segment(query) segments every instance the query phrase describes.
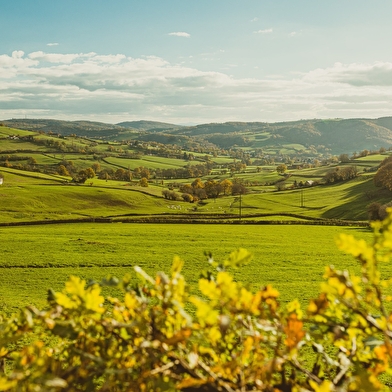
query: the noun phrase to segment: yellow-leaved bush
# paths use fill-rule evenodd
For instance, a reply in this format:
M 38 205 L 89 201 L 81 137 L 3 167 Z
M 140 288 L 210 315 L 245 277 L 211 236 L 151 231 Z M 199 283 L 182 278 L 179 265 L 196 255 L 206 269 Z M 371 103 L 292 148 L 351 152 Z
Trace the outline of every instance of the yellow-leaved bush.
M 379 264 L 389 262 L 392 254 L 392 215 L 383 221 L 373 223 L 374 237 L 372 244 L 342 234 L 337 241 L 338 247 L 356 258 L 361 266 L 361 274 L 357 277 L 327 266 L 319 296 L 303 308 L 296 299 L 284 306 L 279 305 L 279 292 L 269 284 L 255 293 L 233 278 L 229 268 L 238 268 L 250 261 L 251 256 L 244 248 L 234 252 L 221 264 L 210 258 L 208 269 L 201 274 L 197 295 L 190 293 L 181 271 L 183 263 L 177 256 L 169 274 L 159 272 L 154 279 L 137 266 L 135 270 L 141 282 L 135 287 L 128 275 L 122 279 L 109 278 L 100 283 L 89 283 L 72 276 L 61 293 L 49 292 L 48 306 L 44 311 L 29 306 L 17 316 L 2 318 L 0 325 L 0 391 L 171 391 L 206 392 L 210 391 L 325 392 L 361 391 L 365 392 L 389 390 L 392 353 L 391 281 L 380 274 Z M 123 291 L 121 298 L 103 297 L 102 286 L 112 286 Z

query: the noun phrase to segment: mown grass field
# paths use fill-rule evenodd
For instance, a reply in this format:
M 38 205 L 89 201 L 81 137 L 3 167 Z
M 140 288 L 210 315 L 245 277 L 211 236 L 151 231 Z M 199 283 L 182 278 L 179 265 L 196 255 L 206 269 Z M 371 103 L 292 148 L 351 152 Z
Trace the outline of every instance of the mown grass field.
M 351 233 L 360 238 L 371 239 L 371 233 L 368 229 L 314 226 L 269 225 L 255 226 L 236 225 L 136 224 L 86 224 L 64 224 L 12 227 L 0 227 L 1 249 L 0 275 L 2 283 L 0 287 L 0 308 L 8 312 L 29 304 L 45 306 L 47 289 L 61 290 L 67 278 L 72 274 L 87 279 L 99 280 L 111 274 L 119 277 L 127 273 L 133 273 L 133 266 L 139 265 L 152 275 L 159 271 L 169 271 L 173 255 L 180 255 L 185 262 L 184 273 L 194 291 L 200 272 L 208 265 L 203 252 L 211 252 L 216 260 L 222 260 L 232 251 L 240 247 L 248 249 L 254 256 L 251 263 L 235 272 L 236 279 L 246 282 L 254 289 L 271 282 L 281 293 L 281 298 L 284 302 L 297 298 L 303 303 L 317 294 L 325 266 L 330 264 L 353 271 L 358 270 L 355 260 L 339 251 L 335 245 L 335 238 L 340 232 Z M 384 266 L 390 276 L 392 267 Z

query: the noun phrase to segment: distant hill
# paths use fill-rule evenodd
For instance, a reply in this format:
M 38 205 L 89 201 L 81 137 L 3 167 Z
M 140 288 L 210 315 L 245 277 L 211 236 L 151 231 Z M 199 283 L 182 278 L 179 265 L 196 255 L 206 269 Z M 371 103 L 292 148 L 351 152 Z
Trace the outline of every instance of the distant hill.
M 159 132 L 169 130 L 179 129 L 184 128 L 183 126 L 172 124 L 160 122 L 140 120 L 141 121 L 131 121 L 118 123 L 117 125 L 123 127 L 141 130 L 142 131 Z
M 67 121 L 47 119 L 13 119 L 2 121 L 2 123 L 8 127 L 35 131 L 52 132 L 66 136 L 67 135 L 75 134 L 79 136 L 96 138 L 111 139 L 115 138 L 125 132 L 128 133 L 132 130 L 116 125 L 99 122 L 85 121 Z
M 371 150 L 377 150 L 381 147 L 387 148 L 392 146 L 392 116 L 378 119 L 358 119 L 304 120 L 292 122 L 270 123 L 253 122 L 249 123 L 231 122 L 220 124 L 215 123 L 198 125 L 193 127 L 186 127 L 171 133 L 200 137 L 221 147 L 226 148 L 230 137 L 239 146 L 254 148 L 266 148 L 279 145 L 298 144 L 308 147 L 313 146 L 321 148 L 325 147 L 335 154 L 346 152 L 350 153 L 366 149 Z M 243 144 L 237 139 L 243 137 Z
M 74 134 L 90 138 L 109 140 L 125 140 L 136 139 L 171 144 L 190 144 L 199 143 L 217 146 L 221 148 L 244 147 L 248 149 L 259 149 L 281 151 L 289 150 L 292 145 L 302 146 L 306 149 L 314 148 L 319 152 L 326 150 L 333 154 L 360 152 L 364 150 L 377 150 L 382 147 L 387 148 L 392 147 L 392 117 L 385 117 L 377 119 L 335 119 L 323 120 L 317 119 L 288 122 L 269 123 L 261 122 L 233 122 L 202 124 L 194 126 L 186 126 L 150 121 L 132 121 L 113 124 L 85 121 L 65 121 L 41 119 L 16 119 L 1 121 L 6 125 L 14 128 L 57 133 L 64 135 Z

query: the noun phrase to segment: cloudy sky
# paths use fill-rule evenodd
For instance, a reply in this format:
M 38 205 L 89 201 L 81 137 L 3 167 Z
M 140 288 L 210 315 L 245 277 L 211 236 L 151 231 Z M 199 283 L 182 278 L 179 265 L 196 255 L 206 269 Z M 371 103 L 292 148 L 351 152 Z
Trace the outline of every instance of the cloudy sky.
M 266 121 L 270 122 L 314 118 L 340 118 L 392 116 L 392 22 L 392 0 L 382 0 L 174 0 L 0 0 L 0 119 L 19 118 L 49 118 L 75 120 L 81 119 L 114 123 L 142 119 L 184 124 L 233 121 Z

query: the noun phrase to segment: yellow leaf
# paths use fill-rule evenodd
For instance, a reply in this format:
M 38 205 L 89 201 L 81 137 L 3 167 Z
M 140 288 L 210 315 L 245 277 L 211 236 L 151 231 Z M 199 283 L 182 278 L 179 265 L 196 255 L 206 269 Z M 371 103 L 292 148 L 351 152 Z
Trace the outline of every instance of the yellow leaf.
M 319 385 L 314 381 L 313 380 L 309 380 L 309 382 L 314 392 L 330 392 L 335 390 L 333 385 L 331 381 L 325 380 Z
M 130 310 L 135 310 L 139 305 L 139 303 L 135 296 L 130 293 L 126 293 L 125 295 L 124 302 L 126 307 Z
M 55 295 L 56 301 L 59 305 L 67 309 L 75 309 L 79 307 L 80 303 L 80 301 L 74 302 L 76 301 L 71 300 L 66 294 L 60 293 L 56 293 Z
M 216 286 L 216 282 L 208 280 L 209 279 L 200 279 L 199 282 L 199 288 L 203 295 L 204 295 L 210 299 L 218 299 L 220 296 L 220 290 L 218 290 Z
M 183 329 L 185 330 L 181 330 L 171 337 L 170 338 L 165 340 L 164 343 L 171 345 L 173 345 L 183 341 L 185 341 L 191 336 L 192 332 L 190 329 Z
M 80 279 L 80 278 L 75 276 L 71 276 L 65 285 L 66 292 L 70 294 L 74 294 L 80 297 L 83 297 L 85 293 L 85 281 Z
M 180 273 L 182 269 L 184 264 L 183 260 L 177 256 L 176 255 L 173 259 L 173 261 L 171 269 L 172 276 L 176 276 L 175 275 Z
M 268 284 L 264 289 L 262 293 L 262 296 L 264 299 L 269 298 L 276 298 L 279 296 L 279 292 L 270 285 Z
M 216 344 L 217 341 L 221 339 L 222 336 L 220 331 L 218 327 L 212 327 L 209 331 L 208 336 L 210 340 L 213 344 Z
M 248 264 L 252 257 L 251 253 L 245 249 L 241 248 L 237 250 L 232 252 L 227 260 L 224 261 L 224 265 L 236 268 L 241 267 L 239 266 L 244 265 Z
M 6 378 L 4 377 L 0 377 L 0 391 L 8 391 L 12 388 L 16 387 L 17 385 L 17 381 L 15 380 L 10 381 Z
M 324 312 L 324 310 L 328 308 L 328 301 L 327 297 L 325 293 L 321 293 L 317 299 L 311 300 L 308 306 L 307 311 L 308 313 L 312 315 L 319 314 Z
M 193 297 L 189 300 L 197 307 L 196 315 L 199 321 L 202 326 L 206 325 L 210 325 L 217 324 L 218 320 L 218 311 L 214 310 L 206 303 L 199 299 L 195 297 Z
M 389 356 L 388 355 L 388 350 L 386 346 L 387 345 L 382 345 L 375 347 L 374 352 L 374 353 L 380 362 L 376 364 L 374 368 L 373 367 L 373 372 L 377 375 L 387 370 L 389 366 L 388 361 Z
M 305 331 L 303 329 L 303 322 L 299 320 L 298 321 L 297 314 L 293 313 L 289 316 L 286 327 L 285 326 L 284 331 L 286 335 L 285 343 L 287 347 L 291 350 L 294 349 L 305 335 Z
M 253 294 L 244 288 L 241 288 L 240 293 L 240 298 L 238 302 L 239 303 L 241 303 L 244 307 L 248 308 L 251 307 L 253 299 Z
M 104 297 L 100 295 L 101 290 L 99 286 L 96 285 L 88 291 L 85 295 L 85 305 L 86 309 L 88 309 L 94 311 L 98 313 L 103 313 L 104 311 L 103 305 L 104 299 Z
M 254 339 L 252 337 L 248 336 L 244 343 L 244 349 L 242 354 L 241 363 L 244 364 L 246 363 L 248 359 L 253 348 Z
M 300 319 L 301 319 L 303 315 L 303 311 L 301 310 L 301 306 L 298 300 L 296 299 L 287 304 L 287 309 L 289 313 L 293 313 L 295 312 L 299 320 Z
M 355 257 L 359 257 L 360 255 L 366 260 L 372 260 L 374 257 L 374 249 L 366 243 L 366 241 L 362 239 L 356 240 L 353 235 L 348 235 L 343 233 L 338 236 L 336 242 L 339 249 Z
M 176 389 L 181 390 L 192 387 L 198 387 L 208 383 L 209 382 L 208 379 L 196 379 L 189 376 L 190 377 L 185 378 L 180 382 L 176 385 Z

